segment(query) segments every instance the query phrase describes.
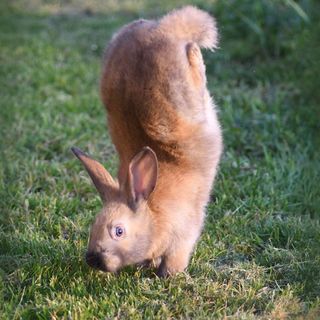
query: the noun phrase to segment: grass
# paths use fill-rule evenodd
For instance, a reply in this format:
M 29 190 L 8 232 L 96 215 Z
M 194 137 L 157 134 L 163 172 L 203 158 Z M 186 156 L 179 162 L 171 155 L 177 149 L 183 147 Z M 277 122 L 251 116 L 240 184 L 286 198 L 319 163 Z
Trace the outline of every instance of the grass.
M 77 145 L 102 160 L 115 175 L 117 159 L 105 126 L 105 115 L 98 96 L 98 84 L 102 51 L 114 31 L 124 24 L 140 16 L 155 17 L 169 9 L 185 3 L 164 1 L 160 9 L 153 1 L 124 2 L 90 2 L 90 6 L 73 0 L 56 2 L 55 1 L 14 1 L 0 5 L 0 84 L 1 88 L 0 111 L 1 160 L 0 173 L 0 319 L 13 319 L 197 318 L 260 319 L 320 319 L 320 189 L 319 88 L 320 46 L 317 40 L 320 29 L 319 6 L 316 0 L 290 1 L 197 1 L 193 2 L 217 16 L 221 35 L 220 49 L 215 53 L 205 53 L 209 87 L 220 109 L 219 115 L 224 131 L 225 151 L 207 215 L 206 226 L 187 272 L 166 280 L 159 279 L 150 271 L 128 268 L 117 276 L 93 271 L 83 261 L 90 223 L 101 206 L 99 199 L 82 167 L 70 152 L 70 146 Z

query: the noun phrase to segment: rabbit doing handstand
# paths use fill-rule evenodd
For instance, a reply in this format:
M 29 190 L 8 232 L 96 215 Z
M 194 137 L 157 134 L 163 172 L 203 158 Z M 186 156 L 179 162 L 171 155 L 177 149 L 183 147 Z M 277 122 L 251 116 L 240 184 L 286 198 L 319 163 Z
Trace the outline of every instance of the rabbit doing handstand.
M 115 272 L 127 265 L 154 262 L 159 276 L 173 275 L 184 270 L 187 266 L 192 252 L 203 226 L 206 205 L 208 201 L 222 150 L 222 137 L 214 105 L 206 87 L 205 67 L 199 47 L 214 49 L 217 45 L 217 33 L 215 20 L 207 13 L 192 6 L 188 6 L 171 12 L 157 21 L 139 20 L 124 26 L 112 39 L 106 51 L 101 82 L 101 96 L 107 111 L 110 134 L 119 156 L 118 179 L 114 179 L 102 165 L 78 149 L 71 148 L 87 170 L 103 201 L 103 208 L 93 224 L 91 229 L 86 261 L 90 266 L 104 271 Z

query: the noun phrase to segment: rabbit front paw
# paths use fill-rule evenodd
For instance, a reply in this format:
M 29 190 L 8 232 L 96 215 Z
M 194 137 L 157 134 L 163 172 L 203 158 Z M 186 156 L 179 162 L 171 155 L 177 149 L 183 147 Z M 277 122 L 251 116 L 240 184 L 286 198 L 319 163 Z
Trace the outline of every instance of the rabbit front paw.
M 164 257 L 157 271 L 157 276 L 161 278 L 164 278 L 175 275 L 176 273 L 183 272 L 187 267 L 189 259 L 189 251 L 187 255 L 186 253 L 180 254 L 182 253 Z

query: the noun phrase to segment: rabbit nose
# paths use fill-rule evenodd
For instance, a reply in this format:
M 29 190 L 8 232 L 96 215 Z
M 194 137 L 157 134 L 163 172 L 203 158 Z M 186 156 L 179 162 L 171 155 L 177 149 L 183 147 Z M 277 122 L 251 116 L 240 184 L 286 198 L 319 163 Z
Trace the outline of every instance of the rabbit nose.
M 106 271 L 106 267 L 101 253 L 93 252 L 87 252 L 86 255 L 85 259 L 87 264 L 91 267 L 97 269 L 104 271 Z

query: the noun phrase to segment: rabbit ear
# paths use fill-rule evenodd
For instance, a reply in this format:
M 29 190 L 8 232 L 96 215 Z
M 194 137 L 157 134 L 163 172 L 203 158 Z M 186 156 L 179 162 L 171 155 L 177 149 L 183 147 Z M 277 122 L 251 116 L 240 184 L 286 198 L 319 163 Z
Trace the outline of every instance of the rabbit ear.
M 113 178 L 103 166 L 103 165 L 86 154 L 76 147 L 70 148 L 77 158 L 81 161 L 91 178 L 96 188 L 99 193 L 102 200 L 104 202 L 110 201 L 114 197 L 117 192 L 117 186 Z
M 129 165 L 129 170 L 128 177 L 130 197 L 133 202 L 134 208 L 140 200 L 147 200 L 155 188 L 157 180 L 158 174 L 158 163 L 157 158 L 155 153 L 152 149 L 148 147 L 144 147 L 132 160 Z

